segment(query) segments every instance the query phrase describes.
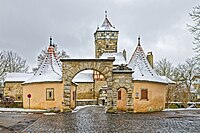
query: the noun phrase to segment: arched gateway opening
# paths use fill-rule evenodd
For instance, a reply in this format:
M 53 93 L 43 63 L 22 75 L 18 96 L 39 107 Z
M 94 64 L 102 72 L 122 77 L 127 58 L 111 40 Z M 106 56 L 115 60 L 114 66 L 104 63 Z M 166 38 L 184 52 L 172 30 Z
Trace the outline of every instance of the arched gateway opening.
M 72 89 L 73 84 L 72 79 L 80 72 L 84 70 L 92 70 L 100 72 L 104 76 L 107 83 L 107 89 L 108 87 L 107 94 L 107 107 L 108 111 L 113 109 L 112 84 L 112 76 L 113 64 L 114 58 L 109 58 L 107 59 L 62 59 L 61 58 L 63 71 L 62 71 L 64 86 L 63 105 L 63 111 L 69 111 L 74 107 L 74 103 L 73 99 L 75 99 L 73 96 L 74 91 L 72 91 L 73 87 Z
M 107 83 L 104 75 L 99 72 L 98 72 L 95 70 L 85 70 L 80 72 L 76 75 L 75 76 L 72 81 L 76 86 L 76 92 L 77 93 L 73 94 L 73 98 L 74 99 L 70 100 L 76 103 L 75 105 L 77 106 L 94 105 L 105 105 L 107 102 L 107 93 L 102 94 L 102 91 L 107 91 Z M 74 93 L 73 91 L 71 94 Z

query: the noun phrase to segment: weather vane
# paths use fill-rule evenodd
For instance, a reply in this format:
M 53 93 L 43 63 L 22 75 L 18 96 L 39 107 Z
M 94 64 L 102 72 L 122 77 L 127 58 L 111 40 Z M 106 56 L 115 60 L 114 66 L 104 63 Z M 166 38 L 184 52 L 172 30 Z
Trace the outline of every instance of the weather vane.
M 107 9 L 105 12 L 105 18 L 107 18 Z

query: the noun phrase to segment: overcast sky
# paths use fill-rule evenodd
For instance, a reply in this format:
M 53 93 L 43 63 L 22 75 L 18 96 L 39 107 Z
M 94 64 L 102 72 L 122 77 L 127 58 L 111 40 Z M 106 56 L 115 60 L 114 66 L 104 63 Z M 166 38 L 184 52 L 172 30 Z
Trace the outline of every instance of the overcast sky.
M 167 59 L 172 61 L 175 65 L 183 62 L 186 58 L 191 57 L 195 54 L 192 49 L 195 46 L 192 44 L 193 38 L 188 29 L 187 25 L 192 23 L 191 19 L 189 15 L 195 5 L 200 4 L 199 0 L 81 0 L 77 1 L 73 0 L 0 0 L 0 50 L 11 50 L 16 52 L 25 59 L 31 67 L 35 67 L 37 64 L 37 56 L 41 51 L 43 49 L 49 45 L 49 36 L 53 36 L 54 43 L 58 45 L 58 49 L 67 51 L 71 58 L 94 58 L 94 37 L 93 35 L 98 25 L 101 25 L 104 19 L 104 11 L 108 10 L 108 18 L 111 22 L 120 31 L 119 36 L 118 51 L 127 50 L 127 56 L 129 60 L 136 47 L 138 34 L 141 36 L 141 44 L 145 52 L 152 51 L 154 55 L 154 60 L 156 61 L 166 57 Z

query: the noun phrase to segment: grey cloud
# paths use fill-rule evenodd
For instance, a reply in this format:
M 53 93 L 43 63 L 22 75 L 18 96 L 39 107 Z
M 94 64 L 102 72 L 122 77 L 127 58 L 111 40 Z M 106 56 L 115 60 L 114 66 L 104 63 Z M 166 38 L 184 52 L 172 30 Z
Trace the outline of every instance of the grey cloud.
M 53 36 L 55 44 L 58 44 L 59 49 L 64 49 L 69 53 L 72 58 L 94 57 L 94 42 L 93 33 L 95 32 L 97 25 L 101 25 L 104 17 L 104 11 L 108 9 L 108 17 L 120 32 L 119 37 L 119 51 L 127 48 L 128 57 L 129 59 L 136 46 L 137 36 L 141 34 L 142 44 L 145 51 L 153 51 L 156 61 L 162 57 L 166 57 L 176 63 L 181 60 L 183 61 L 186 57 L 194 55 L 193 51 L 192 38 L 185 25 L 191 22 L 188 13 L 191 12 L 193 6 L 198 4 L 197 0 L 190 1 L 188 0 L 167 0 L 163 1 L 157 0 L 127 0 L 123 1 L 119 0 L 100 0 L 102 1 L 94 0 L 75 1 L 65 0 L 61 0 L 57 1 L 53 0 L 19 0 L 15 1 L 11 0 L 2 0 L 0 3 L 0 50 L 8 49 L 16 51 L 25 58 L 32 66 L 36 65 L 37 56 L 42 49 L 48 46 L 49 40 L 49 36 Z M 172 49 L 179 49 L 180 45 L 182 46 L 178 57 L 176 52 L 172 52 Z

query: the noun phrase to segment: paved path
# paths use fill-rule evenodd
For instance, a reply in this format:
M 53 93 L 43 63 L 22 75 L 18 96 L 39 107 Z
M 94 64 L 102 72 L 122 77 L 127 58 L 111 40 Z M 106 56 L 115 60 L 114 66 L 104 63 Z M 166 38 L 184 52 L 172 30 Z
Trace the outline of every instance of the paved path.
M 41 114 L 30 114 L 24 113 L 8 112 L 0 112 L 0 133 L 8 133 L 19 132 L 35 121 L 43 115 Z
M 97 132 L 102 133 L 125 132 L 123 133 L 141 132 L 145 132 L 149 133 L 154 132 L 160 132 L 173 133 L 177 132 L 188 133 L 188 132 L 195 133 L 200 133 L 200 112 L 183 112 L 185 113 L 177 112 L 160 112 L 156 113 L 138 114 L 130 114 L 124 113 L 110 114 L 106 113 L 102 107 L 87 107 L 75 113 L 64 113 L 48 116 L 44 116 L 40 118 L 30 126 L 23 130 L 25 132 L 54 132 L 85 133 L 93 133 Z M 192 113 L 195 116 L 191 116 Z

